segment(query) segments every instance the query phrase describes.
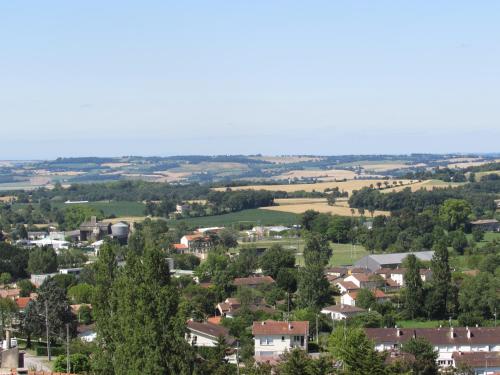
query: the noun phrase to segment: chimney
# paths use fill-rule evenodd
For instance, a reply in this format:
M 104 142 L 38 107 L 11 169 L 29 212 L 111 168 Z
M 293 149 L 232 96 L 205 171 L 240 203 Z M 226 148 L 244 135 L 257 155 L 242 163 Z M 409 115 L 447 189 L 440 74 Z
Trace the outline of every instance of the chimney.
M 11 348 L 11 333 L 10 329 L 6 329 L 5 332 L 6 338 L 5 342 L 6 340 L 6 348 L 9 349 Z
M 450 329 L 450 338 L 452 338 L 452 340 L 455 336 L 454 329 L 452 326 Z
M 91 224 L 94 225 L 96 224 L 97 220 L 96 216 L 91 216 Z
M 469 340 L 472 336 L 472 334 L 468 326 L 466 327 L 467 337 Z

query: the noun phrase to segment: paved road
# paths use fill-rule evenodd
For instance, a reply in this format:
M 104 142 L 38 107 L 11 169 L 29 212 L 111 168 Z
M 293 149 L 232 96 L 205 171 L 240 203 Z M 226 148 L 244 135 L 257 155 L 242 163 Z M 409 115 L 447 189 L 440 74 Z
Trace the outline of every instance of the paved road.
M 30 369 L 35 369 L 38 371 L 51 371 L 52 369 L 51 367 L 46 364 L 47 358 L 48 357 L 40 357 L 27 353 L 25 353 L 24 360 L 24 367 Z

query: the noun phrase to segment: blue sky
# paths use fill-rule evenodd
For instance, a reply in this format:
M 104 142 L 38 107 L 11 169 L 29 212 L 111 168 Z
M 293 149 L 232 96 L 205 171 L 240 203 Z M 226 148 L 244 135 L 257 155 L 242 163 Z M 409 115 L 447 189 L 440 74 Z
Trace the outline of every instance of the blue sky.
M 116 155 L 226 154 L 230 153 L 303 154 L 406 153 L 416 152 L 500 152 L 500 1 L 438 1 L 418 2 L 396 1 L 275 1 L 271 0 L 233 1 L 53 1 L 40 1 L 0 1 L 0 125 L 2 137 L 0 159 L 52 158 L 57 156 Z

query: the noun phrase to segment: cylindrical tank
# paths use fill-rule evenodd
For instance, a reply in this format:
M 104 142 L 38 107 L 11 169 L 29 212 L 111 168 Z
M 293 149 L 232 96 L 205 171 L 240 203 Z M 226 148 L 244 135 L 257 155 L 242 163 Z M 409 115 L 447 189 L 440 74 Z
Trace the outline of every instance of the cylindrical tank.
M 116 238 L 127 238 L 129 233 L 129 227 L 126 223 L 118 222 L 120 223 L 113 224 L 111 227 L 112 236 Z

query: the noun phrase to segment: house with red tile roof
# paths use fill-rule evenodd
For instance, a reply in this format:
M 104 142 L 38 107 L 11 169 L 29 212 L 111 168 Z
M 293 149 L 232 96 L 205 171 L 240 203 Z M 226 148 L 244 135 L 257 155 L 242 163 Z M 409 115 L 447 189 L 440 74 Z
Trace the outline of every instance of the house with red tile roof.
M 356 306 L 356 300 L 358 296 L 359 292 L 359 290 L 347 293 L 341 296 L 341 304 L 353 306 Z M 382 291 L 378 289 L 375 289 L 371 291 L 374 295 L 377 303 L 382 303 L 390 300 L 388 296 Z
M 308 351 L 309 321 L 280 321 L 268 320 L 253 322 L 252 329 L 252 333 L 254 337 L 255 359 L 258 362 L 274 361 L 282 354 L 294 348 L 298 348 Z
M 438 354 L 437 363 L 443 367 L 448 367 L 453 365 L 455 360 L 461 361 L 457 352 L 470 353 L 482 352 L 486 353 L 483 358 L 490 357 L 494 359 L 500 351 L 500 327 L 472 327 L 430 328 L 397 328 L 366 328 L 365 332 L 369 339 L 373 341 L 375 345 L 375 349 L 379 351 L 389 351 L 401 348 L 402 345 L 413 338 L 423 338 L 430 342 Z M 469 355 L 470 361 L 473 365 L 480 355 Z

